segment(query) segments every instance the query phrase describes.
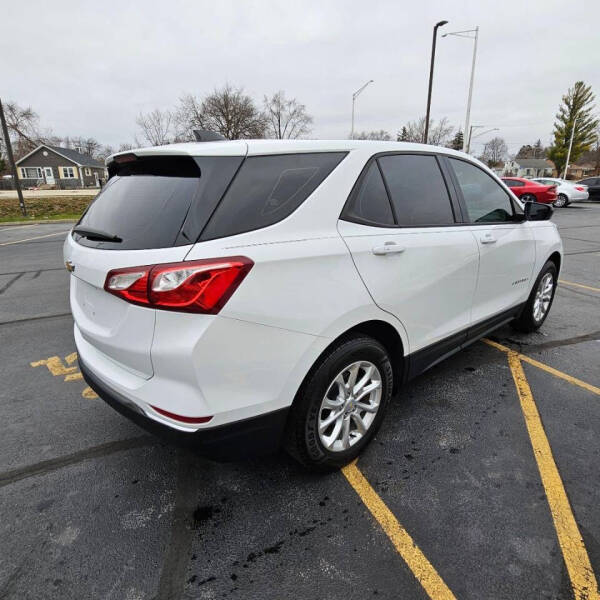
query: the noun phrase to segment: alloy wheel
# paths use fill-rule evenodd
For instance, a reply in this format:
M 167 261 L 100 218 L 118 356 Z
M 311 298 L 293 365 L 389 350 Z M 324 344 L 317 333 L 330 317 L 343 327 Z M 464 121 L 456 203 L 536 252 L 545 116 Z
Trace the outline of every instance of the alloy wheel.
M 373 424 L 380 406 L 382 390 L 382 378 L 379 369 L 372 363 L 368 361 L 357 361 L 344 368 L 333 380 L 330 384 L 320 406 L 317 423 L 319 438 L 324 447 L 328 450 L 334 452 L 341 452 L 346 450 L 363 438 Z
M 563 194 L 559 194 L 555 202 L 554 201 L 554 206 L 560 208 L 566 206 L 567 202 L 567 197 Z
M 548 311 L 552 298 L 554 287 L 554 279 L 552 273 L 548 272 L 541 279 L 536 292 L 533 305 L 533 318 L 538 323 L 543 320 Z

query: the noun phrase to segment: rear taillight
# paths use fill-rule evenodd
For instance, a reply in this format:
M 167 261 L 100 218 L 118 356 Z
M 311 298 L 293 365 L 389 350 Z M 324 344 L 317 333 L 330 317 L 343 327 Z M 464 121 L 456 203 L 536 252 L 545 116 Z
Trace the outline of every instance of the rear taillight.
M 581 186 L 575 186 L 575 189 L 579 191 L 585 191 L 586 189 L 585 187 Z
M 104 289 L 108 292 L 131 303 L 158 309 L 209 314 L 217 314 L 241 283 L 254 264 L 248 257 L 235 256 L 218 259 L 207 259 L 111 270 L 106 277 Z

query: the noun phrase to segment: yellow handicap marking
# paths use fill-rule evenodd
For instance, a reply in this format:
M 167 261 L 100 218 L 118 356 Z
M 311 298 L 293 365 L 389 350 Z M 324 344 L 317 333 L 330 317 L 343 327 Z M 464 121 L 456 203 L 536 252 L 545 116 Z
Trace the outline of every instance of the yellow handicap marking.
M 58 356 L 52 356 L 48 358 L 37 361 L 31 362 L 29 366 L 33 367 L 46 366 L 50 373 L 54 376 L 64 376 L 64 382 L 78 381 L 84 379 L 77 366 L 68 366 L 77 361 L 77 353 L 73 352 L 65 357 L 64 361 Z M 98 397 L 96 393 L 88 386 L 82 392 L 82 396 L 87 399 L 94 399 Z

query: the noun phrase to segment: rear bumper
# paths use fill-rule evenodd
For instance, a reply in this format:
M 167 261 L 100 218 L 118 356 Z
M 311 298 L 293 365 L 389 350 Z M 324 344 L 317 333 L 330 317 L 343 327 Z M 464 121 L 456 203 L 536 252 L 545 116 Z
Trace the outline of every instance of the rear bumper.
M 269 454 L 277 451 L 280 447 L 289 408 L 285 408 L 235 422 L 210 428 L 206 428 L 193 432 L 184 432 L 173 429 L 146 416 L 141 408 L 99 379 L 80 358 L 79 367 L 86 382 L 101 398 L 117 411 L 151 433 L 170 443 L 191 449 L 208 458 L 219 461 L 227 461 Z

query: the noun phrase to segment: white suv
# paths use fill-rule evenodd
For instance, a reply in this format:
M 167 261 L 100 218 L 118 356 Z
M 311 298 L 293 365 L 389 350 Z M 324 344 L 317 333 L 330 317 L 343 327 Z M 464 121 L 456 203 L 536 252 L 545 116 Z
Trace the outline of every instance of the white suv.
M 225 459 L 284 447 L 304 464 L 318 468 L 335 468 L 354 458 L 376 433 L 394 389 L 456 351 L 510 320 L 522 330 L 531 331 L 541 326 L 551 306 L 562 259 L 562 243 L 548 206 L 531 203 L 524 205 L 483 164 L 459 152 L 425 145 L 386 142 L 252 140 L 180 144 L 116 154 L 107 160 L 111 178 L 65 241 L 64 257 L 71 274 L 71 303 L 81 370 L 88 384 L 116 409 L 150 429 L 175 434 L 212 457 Z

